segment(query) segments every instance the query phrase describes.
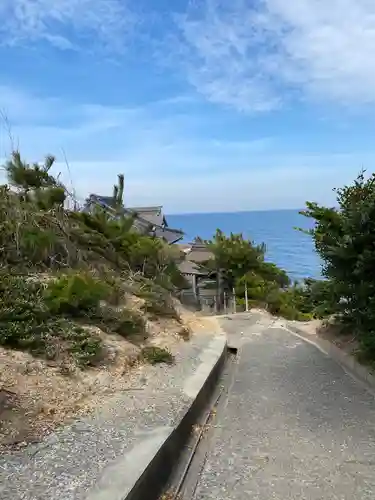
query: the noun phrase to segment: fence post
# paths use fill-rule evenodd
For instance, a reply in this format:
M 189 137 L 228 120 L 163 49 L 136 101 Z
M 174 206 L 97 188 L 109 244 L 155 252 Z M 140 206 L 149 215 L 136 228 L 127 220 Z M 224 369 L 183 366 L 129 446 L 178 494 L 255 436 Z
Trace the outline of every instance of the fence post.
M 226 291 L 223 292 L 224 309 L 224 313 L 227 314 L 227 300 Z
M 233 312 L 235 315 L 236 311 L 236 295 L 235 288 L 233 288 Z

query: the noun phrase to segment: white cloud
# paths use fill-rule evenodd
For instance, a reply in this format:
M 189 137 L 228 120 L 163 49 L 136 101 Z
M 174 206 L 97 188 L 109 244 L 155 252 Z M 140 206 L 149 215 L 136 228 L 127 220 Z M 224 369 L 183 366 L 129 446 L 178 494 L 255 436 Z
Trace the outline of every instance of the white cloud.
M 91 44 L 99 42 L 101 45 L 116 49 L 122 49 L 125 43 L 124 37 L 133 27 L 135 20 L 134 14 L 129 11 L 127 0 L 2 0 L 0 7 L 1 24 L 0 29 L 0 43 L 10 46 L 37 41 L 45 41 L 60 49 L 73 49 L 78 48 L 78 39 L 81 43 L 89 35 L 95 35 L 89 39 Z
M 288 0 L 234 0 L 230 2 L 218 0 L 205 0 L 193 5 L 186 15 L 177 19 L 181 35 L 179 57 L 183 57 L 183 65 L 190 81 L 199 91 L 212 101 L 229 105 L 241 111 L 267 111 L 281 105 L 280 99 L 288 99 L 288 91 L 296 95 L 331 99 L 344 105 L 359 104 L 375 104 L 375 68 L 373 61 L 375 50 L 375 2 L 371 0 L 299 0 L 295 2 Z
M 306 199 L 330 203 L 335 199 L 331 189 L 337 185 L 338 171 L 341 185 L 354 179 L 361 165 L 370 166 L 375 163 L 375 154 L 331 154 L 319 155 L 306 152 L 299 154 L 278 151 L 277 138 L 252 136 L 243 141 L 225 140 L 201 133 L 202 127 L 209 131 L 212 124 L 211 118 L 191 113 L 175 114 L 176 106 L 180 106 L 180 99 L 156 103 L 152 106 L 133 108 L 110 107 L 90 103 L 72 106 L 59 99 L 43 99 L 13 88 L 1 87 L 0 92 L 0 107 L 10 103 L 8 115 L 12 134 L 26 160 L 39 162 L 48 152 L 57 155 L 56 173 L 61 172 L 62 179 L 70 189 L 72 180 L 78 197 L 81 201 L 91 192 L 110 194 L 118 172 L 124 172 L 126 181 L 126 201 L 131 205 L 163 204 L 169 213 L 207 211 L 230 211 L 250 209 L 301 207 Z M 6 129 L 0 125 L 0 158 L 9 154 L 11 147 Z M 70 169 L 65 165 L 63 150 L 66 154 Z M 58 115 L 61 125 L 54 124 Z M 13 121 L 12 107 L 17 119 Z

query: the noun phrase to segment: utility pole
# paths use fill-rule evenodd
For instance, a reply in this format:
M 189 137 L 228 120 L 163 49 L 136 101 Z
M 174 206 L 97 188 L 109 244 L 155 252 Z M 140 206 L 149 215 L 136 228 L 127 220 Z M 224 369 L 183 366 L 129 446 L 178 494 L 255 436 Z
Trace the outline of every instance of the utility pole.
M 248 297 L 248 293 L 247 284 L 245 281 L 245 309 L 247 313 L 249 310 Z

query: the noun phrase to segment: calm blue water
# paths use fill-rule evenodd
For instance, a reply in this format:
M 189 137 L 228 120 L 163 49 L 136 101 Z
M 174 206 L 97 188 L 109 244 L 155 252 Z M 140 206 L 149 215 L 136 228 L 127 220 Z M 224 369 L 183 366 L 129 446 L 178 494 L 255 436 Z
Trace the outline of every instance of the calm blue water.
M 168 215 L 168 222 L 171 227 L 182 229 L 186 234 L 184 241 L 188 242 L 197 236 L 207 239 L 212 237 L 218 227 L 226 234 L 240 233 L 257 243 L 265 242 L 267 248 L 267 259 L 275 263 L 282 268 L 286 270 L 291 277 L 299 280 L 306 277 L 320 278 L 320 261 L 315 252 L 311 238 L 293 228 L 298 227 L 309 229 L 312 225 L 312 221 L 300 215 L 297 210 L 280 210 L 276 211 L 225 213 Z

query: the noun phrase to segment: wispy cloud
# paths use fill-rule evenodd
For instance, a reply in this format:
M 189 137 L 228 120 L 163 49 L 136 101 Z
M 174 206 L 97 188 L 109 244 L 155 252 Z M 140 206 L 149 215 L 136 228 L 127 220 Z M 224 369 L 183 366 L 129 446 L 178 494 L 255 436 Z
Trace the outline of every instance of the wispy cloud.
M 44 41 L 60 49 L 76 49 L 84 44 L 88 36 L 93 35 L 90 39 L 90 44 L 97 42 L 102 46 L 117 50 L 123 48 L 126 44 L 126 36 L 135 24 L 135 15 L 129 11 L 127 0 L 2 0 L 0 7 L 1 24 L 0 29 L 0 43 L 7 46 L 24 45 L 30 42 Z
M 225 104 L 246 112 L 268 111 L 279 106 L 291 96 L 329 99 L 344 105 L 375 104 L 375 67 L 373 63 L 373 55 L 375 51 L 375 2 L 368 0 L 332 0 L 328 1 L 312 0 L 299 0 L 295 2 L 287 0 L 234 0 L 230 2 L 223 0 L 205 0 L 201 2 L 194 2 L 186 15 L 176 18 L 180 33 L 179 57 L 190 81 L 198 91 L 214 102 Z
M 194 128 L 207 118 L 207 131 L 214 125 L 210 118 L 188 114 L 176 115 L 174 106 L 180 106 L 180 99 L 161 101 L 152 106 L 127 108 L 100 105 L 89 103 L 73 106 L 61 99 L 45 100 L 14 88 L 2 87 L 0 94 L 22 104 L 17 109 L 17 120 L 13 120 L 12 109 L 8 113 L 14 139 L 29 162 L 41 160 L 46 153 L 57 155 L 56 173 L 61 172 L 61 179 L 70 187 L 72 182 L 80 201 L 91 192 L 110 193 L 118 172 L 124 172 L 126 180 L 126 199 L 128 204 L 164 204 L 168 212 L 209 211 L 298 207 L 308 198 L 330 203 L 335 199 L 331 189 L 337 185 L 338 170 L 342 184 L 354 178 L 361 165 L 371 165 L 375 160 L 374 154 L 363 155 L 351 154 L 318 154 L 279 152 L 277 138 L 250 136 L 245 140 L 231 140 L 208 133 L 204 137 Z M 0 124 L 0 158 L 10 153 L 9 137 Z M 64 164 L 63 150 L 68 158 L 70 169 Z M 62 123 L 56 124 L 50 119 L 58 115 Z

